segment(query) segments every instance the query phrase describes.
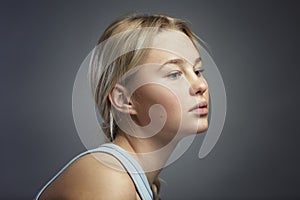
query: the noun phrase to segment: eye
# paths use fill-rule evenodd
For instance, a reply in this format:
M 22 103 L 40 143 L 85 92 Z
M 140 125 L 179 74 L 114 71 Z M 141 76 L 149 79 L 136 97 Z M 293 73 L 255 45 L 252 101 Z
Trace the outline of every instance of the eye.
M 199 77 L 201 77 L 204 70 L 205 69 L 197 69 L 196 71 L 195 69 L 195 74 Z
M 182 73 L 181 71 L 176 71 L 174 72 L 173 72 L 167 75 L 167 77 L 173 80 L 179 79 L 181 77 Z

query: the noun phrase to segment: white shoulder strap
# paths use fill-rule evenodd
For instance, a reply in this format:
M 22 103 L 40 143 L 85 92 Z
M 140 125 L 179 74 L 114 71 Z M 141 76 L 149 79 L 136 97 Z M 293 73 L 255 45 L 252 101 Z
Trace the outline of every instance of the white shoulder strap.
M 125 150 L 118 146 L 114 144 L 110 143 L 106 143 L 95 149 L 89 150 L 80 154 L 75 157 L 70 161 L 51 179 L 39 192 L 35 198 L 35 200 L 38 200 L 41 194 L 58 176 L 77 159 L 87 154 L 97 152 L 102 152 L 107 153 L 117 158 L 127 171 L 130 176 L 131 177 L 140 196 L 142 200 L 148 200 L 153 199 L 153 194 L 145 174 L 143 170 L 137 161 L 128 153 Z
M 133 181 L 142 200 L 147 200 L 153 199 L 153 194 L 149 184 L 146 176 L 142 168 L 136 160 L 128 153 L 125 150 L 118 146 L 111 143 L 107 143 L 100 146 L 99 148 L 101 152 L 104 152 L 112 155 L 120 161 L 129 174 Z

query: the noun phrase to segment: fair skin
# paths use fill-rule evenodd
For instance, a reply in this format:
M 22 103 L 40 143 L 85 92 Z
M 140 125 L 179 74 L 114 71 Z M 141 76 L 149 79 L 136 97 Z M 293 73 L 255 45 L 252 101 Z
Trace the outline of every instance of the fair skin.
M 84 156 L 80 158 L 73 163 L 52 183 L 48 187 L 43 193 L 39 199 L 52 200 L 76 200 L 83 199 L 90 200 L 94 199 L 101 200 L 110 199 L 114 200 L 123 199 L 127 200 L 139 199 L 139 198 L 135 190 L 135 187 L 128 174 L 112 168 L 108 166 L 102 162 L 99 162 L 98 158 L 104 159 L 102 157 L 108 156 L 103 153 L 92 153 Z M 113 161 L 113 158 L 110 156 L 109 160 Z M 118 161 L 114 161 L 116 163 Z M 117 190 L 114 188 L 118 188 Z
M 120 117 L 128 115 L 133 120 L 128 123 L 134 123 L 136 128 L 135 133 L 118 129 L 113 143 L 133 154 L 144 170 L 150 185 L 154 182 L 167 160 L 179 141 L 184 137 L 193 134 L 205 131 L 208 126 L 208 106 L 209 96 L 207 83 L 201 73 L 202 65 L 200 56 L 198 52 L 186 36 L 183 40 L 188 40 L 184 49 L 180 48 L 176 49 L 179 54 L 188 52 L 190 58 L 186 59 L 171 52 L 159 49 L 151 49 L 143 61 L 144 67 L 139 68 L 135 74 L 133 84 L 137 83 L 142 80 L 149 83 L 144 85 L 133 91 L 129 90 L 135 86 L 118 83 L 111 92 L 109 96 L 114 112 Z M 53 182 L 47 188 L 40 198 L 49 200 L 54 199 L 121 199 L 128 200 L 139 199 L 134 185 L 130 177 L 116 159 L 103 153 L 93 153 L 80 158 L 73 163 Z M 147 137 L 135 137 L 138 135 L 145 135 L 149 134 L 149 129 L 145 130 L 143 127 L 155 122 L 151 120 L 148 114 L 150 107 L 157 104 L 161 105 L 164 109 L 164 113 L 159 109 L 152 113 L 155 118 L 162 119 L 166 121 L 158 132 Z M 162 153 L 155 154 L 150 153 L 167 146 Z M 203 107 L 200 106 L 199 102 L 207 104 Z M 161 37 L 169 37 L 167 33 Z

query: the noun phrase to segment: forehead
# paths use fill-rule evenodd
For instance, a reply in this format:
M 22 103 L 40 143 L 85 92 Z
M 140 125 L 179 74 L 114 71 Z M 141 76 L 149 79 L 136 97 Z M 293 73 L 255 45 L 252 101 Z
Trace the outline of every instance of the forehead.
M 129 80 L 134 80 L 135 84 L 139 82 L 139 80 L 145 80 L 141 76 L 147 75 L 154 71 L 164 63 L 167 61 L 180 58 L 191 64 L 194 64 L 196 59 L 200 58 L 200 54 L 194 44 L 189 37 L 182 32 L 173 30 L 166 29 L 158 33 L 154 32 L 155 35 L 151 43 L 146 43 L 141 45 L 140 49 L 147 49 L 147 54 L 142 59 L 137 66 L 132 68 L 124 74 L 120 82 L 127 81 L 127 85 Z M 154 31 L 148 29 L 145 31 Z M 148 75 L 145 79 L 147 80 Z
M 179 31 L 169 30 L 165 30 L 154 37 L 154 39 L 150 46 L 150 50 L 148 56 L 145 61 L 145 62 L 149 62 L 160 63 L 172 58 L 177 57 L 184 59 L 188 62 L 192 63 L 200 56 L 198 51 L 189 37 L 183 33 Z

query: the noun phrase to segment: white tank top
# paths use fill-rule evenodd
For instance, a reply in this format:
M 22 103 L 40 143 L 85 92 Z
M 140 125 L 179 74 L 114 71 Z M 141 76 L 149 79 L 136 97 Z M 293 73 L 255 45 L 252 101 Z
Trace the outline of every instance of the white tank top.
M 38 200 L 41 194 L 59 175 L 69 166 L 77 159 L 82 156 L 90 153 L 99 152 L 103 152 L 111 155 L 118 159 L 130 176 L 136 188 L 139 195 L 142 200 L 152 200 L 153 198 L 153 194 L 145 174 L 142 168 L 139 164 L 130 154 L 120 147 L 112 143 L 105 143 L 107 144 L 103 144 L 97 148 L 90 150 L 87 151 L 80 154 L 75 157 L 68 163 L 49 181 L 40 191 L 35 198 L 35 200 Z

